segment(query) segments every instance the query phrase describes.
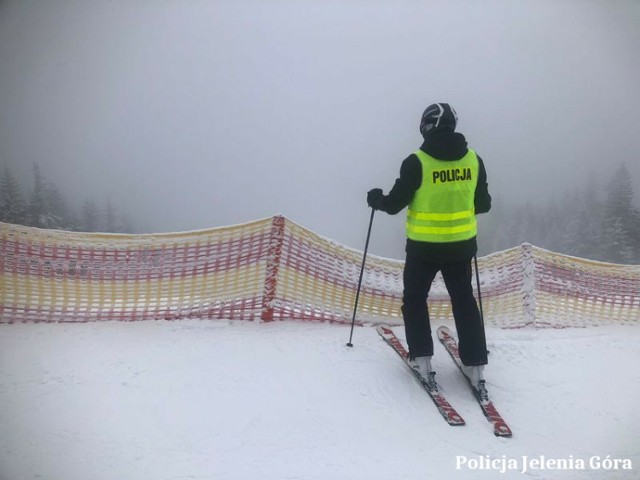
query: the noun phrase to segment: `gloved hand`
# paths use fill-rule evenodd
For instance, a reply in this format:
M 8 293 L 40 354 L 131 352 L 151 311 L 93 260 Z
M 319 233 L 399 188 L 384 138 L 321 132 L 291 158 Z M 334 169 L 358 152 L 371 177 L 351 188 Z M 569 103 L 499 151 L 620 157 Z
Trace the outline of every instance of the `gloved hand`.
M 382 202 L 384 197 L 382 189 L 378 188 L 374 188 L 367 193 L 367 202 L 369 206 L 375 210 L 380 210 L 382 207 Z

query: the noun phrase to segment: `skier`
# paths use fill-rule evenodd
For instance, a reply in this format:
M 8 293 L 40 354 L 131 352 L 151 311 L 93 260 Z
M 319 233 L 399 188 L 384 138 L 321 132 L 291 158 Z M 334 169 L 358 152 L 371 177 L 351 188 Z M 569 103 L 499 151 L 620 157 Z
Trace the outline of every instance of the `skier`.
M 420 129 L 424 142 L 421 147 L 402 162 L 399 177 L 387 196 L 380 188 L 371 189 L 366 196 L 369 207 L 394 215 L 409 206 L 406 223 L 406 260 L 403 275 L 404 288 L 402 310 L 411 364 L 429 382 L 435 386 L 434 373 L 430 364 L 434 349 L 427 305 L 427 297 L 436 273 L 441 272 L 450 297 L 459 341 L 459 352 L 467 374 L 477 391 L 484 390 L 483 369 L 487 362 L 486 340 L 480 313 L 473 294 L 471 262 L 477 251 L 477 231 L 476 214 L 488 212 L 491 207 L 491 197 L 488 191 L 487 176 L 482 159 L 468 147 L 464 135 L 455 131 L 457 123 L 457 113 L 448 103 L 437 103 L 429 106 L 422 115 Z

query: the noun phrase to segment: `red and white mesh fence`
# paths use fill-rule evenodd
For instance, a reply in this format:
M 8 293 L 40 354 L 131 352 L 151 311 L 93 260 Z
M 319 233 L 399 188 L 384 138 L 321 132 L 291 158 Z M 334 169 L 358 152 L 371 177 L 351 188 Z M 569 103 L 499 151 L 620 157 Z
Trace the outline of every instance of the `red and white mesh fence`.
M 88 321 L 205 318 L 258 320 L 301 319 L 350 323 L 363 253 L 316 234 L 281 216 L 271 218 L 235 226 L 183 233 L 135 235 L 80 233 L 39 229 L 0 223 L 0 323 L 29 322 L 84 322 Z M 590 261 L 557 254 L 527 244 L 478 259 L 486 324 L 508 328 L 531 326 L 578 326 L 612 323 L 636 323 L 640 318 L 640 266 L 624 266 Z M 358 322 L 401 324 L 402 271 L 404 262 L 369 255 L 366 262 L 357 317 Z M 452 319 L 449 298 L 439 275 L 429 297 L 430 314 L 433 319 Z

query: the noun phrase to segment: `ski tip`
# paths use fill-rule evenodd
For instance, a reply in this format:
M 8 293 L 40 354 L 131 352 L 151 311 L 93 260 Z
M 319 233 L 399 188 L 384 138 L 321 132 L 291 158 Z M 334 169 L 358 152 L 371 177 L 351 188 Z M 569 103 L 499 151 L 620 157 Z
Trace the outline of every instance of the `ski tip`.
M 493 426 L 494 424 L 494 435 L 498 437 L 512 437 L 512 432 L 508 425 L 500 418 L 498 419 L 494 419 Z
M 466 425 L 465 421 L 464 420 L 460 415 L 456 414 L 451 416 L 447 420 L 450 426 L 462 426 Z
M 376 329 L 380 335 L 389 335 L 393 334 L 393 331 L 390 326 L 389 326 L 385 324 L 381 324 L 376 327 Z
M 446 336 L 452 336 L 452 333 L 449 327 L 443 325 L 443 326 L 438 327 L 437 332 L 438 337 L 441 338 L 445 337 Z

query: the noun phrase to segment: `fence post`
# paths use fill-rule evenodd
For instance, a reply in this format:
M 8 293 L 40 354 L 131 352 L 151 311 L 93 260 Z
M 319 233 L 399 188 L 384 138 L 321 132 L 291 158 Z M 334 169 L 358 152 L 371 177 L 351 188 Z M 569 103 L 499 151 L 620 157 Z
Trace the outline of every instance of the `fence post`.
M 533 248 L 531 244 L 527 243 L 521 244 L 522 252 L 523 282 L 522 289 L 523 299 L 524 321 L 525 326 L 531 325 L 535 327 L 536 321 L 536 291 L 535 268 L 535 263 L 533 257 Z
M 284 238 L 285 224 L 285 218 L 280 215 L 273 217 L 270 233 L 270 237 L 267 258 L 265 280 L 262 303 L 261 314 L 261 320 L 266 322 L 274 320 L 274 308 L 273 303 L 275 299 L 280 262 Z

